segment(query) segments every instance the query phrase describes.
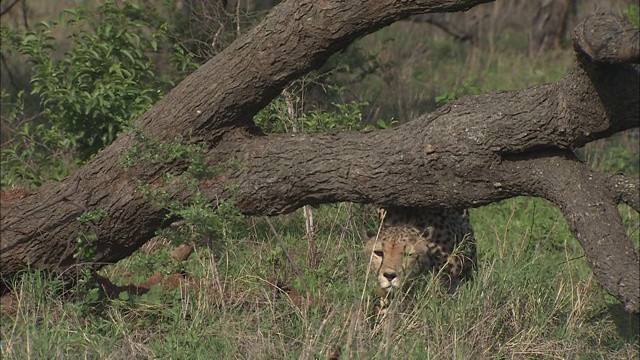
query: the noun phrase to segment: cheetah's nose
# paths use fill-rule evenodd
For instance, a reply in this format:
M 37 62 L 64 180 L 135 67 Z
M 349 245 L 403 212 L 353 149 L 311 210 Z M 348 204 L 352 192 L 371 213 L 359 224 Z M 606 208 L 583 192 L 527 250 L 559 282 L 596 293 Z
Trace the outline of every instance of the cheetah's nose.
M 391 281 L 397 277 L 397 273 L 393 272 L 386 272 L 382 275 L 389 281 Z

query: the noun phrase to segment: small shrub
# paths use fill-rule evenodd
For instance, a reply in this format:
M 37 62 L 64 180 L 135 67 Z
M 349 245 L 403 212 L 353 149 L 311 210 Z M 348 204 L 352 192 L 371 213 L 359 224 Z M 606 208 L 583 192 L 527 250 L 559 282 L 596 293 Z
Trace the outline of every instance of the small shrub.
M 31 67 L 31 95 L 38 99 L 40 105 L 39 114 L 31 118 L 26 117 L 23 110 L 24 91 L 13 99 L 3 93 L 3 125 L 11 133 L 2 151 L 2 188 L 17 185 L 37 186 L 48 180 L 63 178 L 68 170 L 91 158 L 96 152 L 111 143 L 122 130 L 159 100 L 178 79 L 197 66 L 188 54 L 171 45 L 166 34 L 169 26 L 164 23 L 155 28 L 145 17 L 146 9 L 128 1 L 121 2 L 105 1 L 93 13 L 84 8 L 65 11 L 59 23 L 40 22 L 34 28 L 21 32 L 2 26 L 1 35 L 3 57 L 16 52 L 25 56 Z M 60 28 L 70 34 L 70 49 L 61 56 L 55 55 L 60 46 L 52 34 Z M 170 50 L 173 70 L 160 73 L 153 60 Z

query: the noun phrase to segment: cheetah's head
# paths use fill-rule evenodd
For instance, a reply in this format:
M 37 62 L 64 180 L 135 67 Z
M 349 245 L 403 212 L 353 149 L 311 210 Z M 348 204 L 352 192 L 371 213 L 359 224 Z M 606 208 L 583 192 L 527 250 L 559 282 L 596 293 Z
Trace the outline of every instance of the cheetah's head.
M 373 234 L 369 236 L 366 246 L 366 256 L 370 256 L 371 262 L 371 268 L 375 273 L 381 289 L 388 293 L 395 291 L 401 288 L 406 280 L 419 273 L 425 265 L 425 261 L 429 256 L 431 239 L 433 235 L 433 228 L 429 228 L 427 233 L 421 233 L 415 229 L 404 227 L 392 227 L 382 227 L 379 234 Z

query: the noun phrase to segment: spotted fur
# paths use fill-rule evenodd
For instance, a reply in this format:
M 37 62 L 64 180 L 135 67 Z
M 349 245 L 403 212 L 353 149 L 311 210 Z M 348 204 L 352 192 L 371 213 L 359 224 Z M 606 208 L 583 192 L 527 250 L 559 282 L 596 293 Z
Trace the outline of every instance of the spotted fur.
M 476 246 L 468 211 L 442 210 L 435 210 L 419 208 L 397 208 L 378 209 L 378 214 L 382 222 L 379 233 L 370 235 L 366 245 L 366 253 L 370 256 L 372 268 L 382 290 L 387 293 L 399 290 L 411 279 L 417 275 L 430 271 L 441 274 L 442 282 L 446 290 L 451 293 L 455 291 L 460 281 L 471 276 L 476 264 Z

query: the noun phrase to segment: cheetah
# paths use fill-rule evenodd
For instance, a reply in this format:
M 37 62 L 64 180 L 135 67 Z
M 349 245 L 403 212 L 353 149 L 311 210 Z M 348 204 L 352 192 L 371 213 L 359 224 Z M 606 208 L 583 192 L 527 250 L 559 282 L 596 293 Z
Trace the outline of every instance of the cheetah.
M 393 207 L 378 210 L 378 215 L 383 223 L 378 234 L 370 234 L 365 247 L 367 256 L 370 256 L 371 265 L 379 284 L 377 292 L 388 295 L 398 291 L 415 276 L 431 271 L 441 274 L 442 284 L 447 292 L 454 293 L 460 281 L 469 278 L 473 274 L 477 260 L 475 239 L 467 211 Z

